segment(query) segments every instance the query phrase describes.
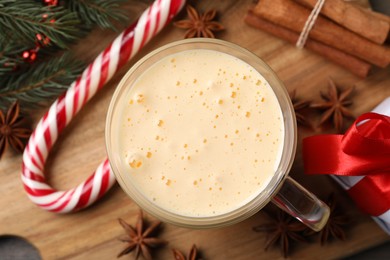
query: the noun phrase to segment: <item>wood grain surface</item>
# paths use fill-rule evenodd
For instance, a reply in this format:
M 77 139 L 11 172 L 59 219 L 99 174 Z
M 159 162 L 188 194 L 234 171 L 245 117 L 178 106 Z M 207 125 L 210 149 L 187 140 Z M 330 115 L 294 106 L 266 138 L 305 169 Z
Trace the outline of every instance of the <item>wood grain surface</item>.
M 139 208 L 117 185 L 100 201 L 91 207 L 78 213 L 63 215 L 45 212 L 30 202 L 25 193 L 20 179 L 21 157 L 8 151 L 0 162 L 0 235 L 11 234 L 25 237 L 39 249 L 43 259 L 115 259 L 117 254 L 126 246 L 117 239 L 125 233 L 117 221 L 119 217 L 134 225 Z M 243 21 L 244 14 L 255 4 L 252 0 L 222 0 L 218 1 L 193 1 L 194 5 L 204 11 L 212 7 L 218 10 L 220 20 L 227 30 L 216 35 L 220 38 L 238 44 L 250 50 L 266 61 L 276 72 L 289 90 L 296 89 L 298 97 L 311 100 L 320 100 L 320 91 L 326 90 L 328 78 L 334 79 L 337 84 L 344 87 L 355 86 L 353 110 L 356 115 L 369 111 L 386 97 L 390 96 L 390 68 L 377 70 L 366 79 L 359 79 L 343 69 L 306 50 L 298 50 L 292 45 L 246 25 Z M 120 71 L 115 76 L 85 107 L 66 129 L 55 145 L 49 157 L 46 169 L 46 174 L 51 185 L 58 189 L 68 189 L 87 178 L 105 156 L 104 132 L 107 109 L 114 90 L 124 73 L 140 58 L 152 50 L 165 44 L 183 38 L 184 32 L 169 25 Z M 264 234 L 253 232 L 251 227 L 268 222 L 269 218 L 263 211 L 239 224 L 225 228 L 212 230 L 191 230 L 164 224 L 160 237 L 170 241 L 167 246 L 154 252 L 155 259 L 172 259 L 171 247 L 187 252 L 195 242 L 205 259 L 283 259 L 278 247 L 274 247 L 267 251 L 263 250 L 266 239 Z M 335 259 L 352 254 L 390 240 L 388 236 L 374 223 L 370 217 L 359 212 L 345 192 L 327 176 L 303 176 L 300 146 L 291 175 L 320 197 L 325 198 L 333 191 L 337 194 L 342 208 L 353 220 L 347 230 L 347 240 L 342 242 L 335 241 L 321 247 L 317 240 L 307 244 L 294 244 L 290 255 L 291 259 Z M 114 39 L 117 33 L 97 30 L 74 47 L 75 54 L 89 62 Z M 125 9 L 133 21 L 145 9 L 149 1 L 132 1 Z M 306 136 L 328 131 L 317 127 L 313 130 L 299 128 L 299 140 Z M 314 125 L 318 122 L 319 115 L 314 114 L 310 117 Z M 36 122 L 45 110 L 36 112 Z M 122 259 L 133 259 L 133 255 L 127 255 Z

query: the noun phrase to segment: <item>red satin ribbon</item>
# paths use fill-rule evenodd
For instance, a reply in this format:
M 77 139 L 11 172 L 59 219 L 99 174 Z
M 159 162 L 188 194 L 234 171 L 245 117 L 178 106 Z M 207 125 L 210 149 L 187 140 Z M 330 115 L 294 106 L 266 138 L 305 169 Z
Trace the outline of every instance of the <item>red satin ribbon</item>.
M 305 174 L 331 174 L 343 176 L 366 176 L 348 191 L 360 208 L 369 214 L 377 216 L 385 212 L 390 209 L 390 117 L 374 113 L 367 113 L 360 116 L 348 130 L 344 135 L 321 135 L 309 137 L 303 140 L 303 155 Z

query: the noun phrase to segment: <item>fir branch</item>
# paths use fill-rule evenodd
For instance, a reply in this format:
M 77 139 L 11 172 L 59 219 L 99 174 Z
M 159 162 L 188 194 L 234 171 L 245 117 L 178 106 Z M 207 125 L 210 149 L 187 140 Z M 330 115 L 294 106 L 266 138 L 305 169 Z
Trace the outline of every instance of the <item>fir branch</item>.
M 50 38 L 50 45 L 55 45 L 63 48 L 67 48 L 68 44 L 84 35 L 84 32 L 79 28 L 80 22 L 76 14 L 73 13 L 61 6 L 43 6 L 40 2 L 36 2 L 32 0 L 0 0 L 0 37 L 6 37 L 16 42 L 33 43 L 36 41 L 36 34 L 42 34 Z M 47 18 L 43 18 L 43 15 L 47 15 Z
M 25 61 L 23 60 L 22 53 L 27 49 L 31 49 L 35 47 L 34 45 L 33 45 L 28 46 L 16 44 L 18 43 L 8 41 L 0 40 L 0 77 L 4 77 L 8 76 L 7 73 L 15 71 L 18 68 L 24 65 L 25 65 Z
M 66 0 L 65 2 L 67 7 L 73 12 L 77 13 L 79 19 L 83 21 L 88 26 L 97 25 L 103 28 L 115 29 L 115 27 L 111 20 L 122 22 L 128 20 L 124 13 L 120 7 L 120 4 L 125 0 Z
M 3 42 L 0 38 L 0 78 L 9 77 L 10 75 L 19 74 L 23 73 L 28 66 L 32 65 L 23 58 L 23 51 L 37 50 L 36 54 L 37 56 L 34 62 L 40 62 L 44 60 L 48 57 L 53 57 L 60 49 L 55 46 L 50 46 L 43 48 L 36 49 L 37 46 L 32 44 L 26 45 L 22 45 L 12 41 Z
M 23 73 L 19 75 L 11 75 L 8 79 L 0 81 L 0 109 L 4 109 L 11 103 L 16 100 L 20 100 L 22 107 L 26 108 L 29 107 L 34 108 L 46 104 L 51 101 L 70 86 L 71 83 L 81 74 L 84 67 L 79 61 L 76 61 L 67 55 L 63 55 L 41 63 L 33 64 Z

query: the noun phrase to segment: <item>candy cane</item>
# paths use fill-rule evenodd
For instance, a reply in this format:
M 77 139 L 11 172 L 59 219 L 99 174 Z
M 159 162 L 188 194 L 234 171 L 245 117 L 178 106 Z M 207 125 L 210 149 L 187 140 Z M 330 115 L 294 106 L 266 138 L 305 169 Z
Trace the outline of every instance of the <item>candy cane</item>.
M 23 184 L 29 198 L 40 207 L 49 211 L 60 213 L 65 213 L 79 210 L 89 206 L 105 194 L 115 183 L 115 178 L 106 158 L 89 178 L 74 188 L 64 191 L 56 190 L 46 183 L 46 179 L 44 175 L 44 166 L 49 152 L 59 135 L 72 119 L 96 92 L 130 59 L 180 11 L 186 0 L 156 0 L 141 16 L 135 23 L 125 30 L 86 68 L 81 76 L 71 85 L 69 89 L 54 102 L 48 111 L 39 122 L 26 147 L 23 156 L 22 172 L 21 176 Z

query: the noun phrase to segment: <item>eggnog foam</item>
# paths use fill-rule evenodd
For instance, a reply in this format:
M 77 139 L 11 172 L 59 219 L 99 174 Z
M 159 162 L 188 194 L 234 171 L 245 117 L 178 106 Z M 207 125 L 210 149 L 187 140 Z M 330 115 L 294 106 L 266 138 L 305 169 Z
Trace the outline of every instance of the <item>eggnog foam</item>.
M 282 112 L 274 92 L 264 78 L 251 66 L 239 59 L 227 54 L 210 50 L 198 49 L 180 52 L 163 58 L 144 72 L 136 81 L 127 94 L 126 103 L 123 108 L 118 139 L 123 164 L 126 171 L 123 175 L 125 182 L 131 182 L 149 200 L 165 210 L 181 215 L 197 217 L 220 215 L 236 209 L 250 201 L 266 187 L 279 165 L 284 139 L 284 129 Z

